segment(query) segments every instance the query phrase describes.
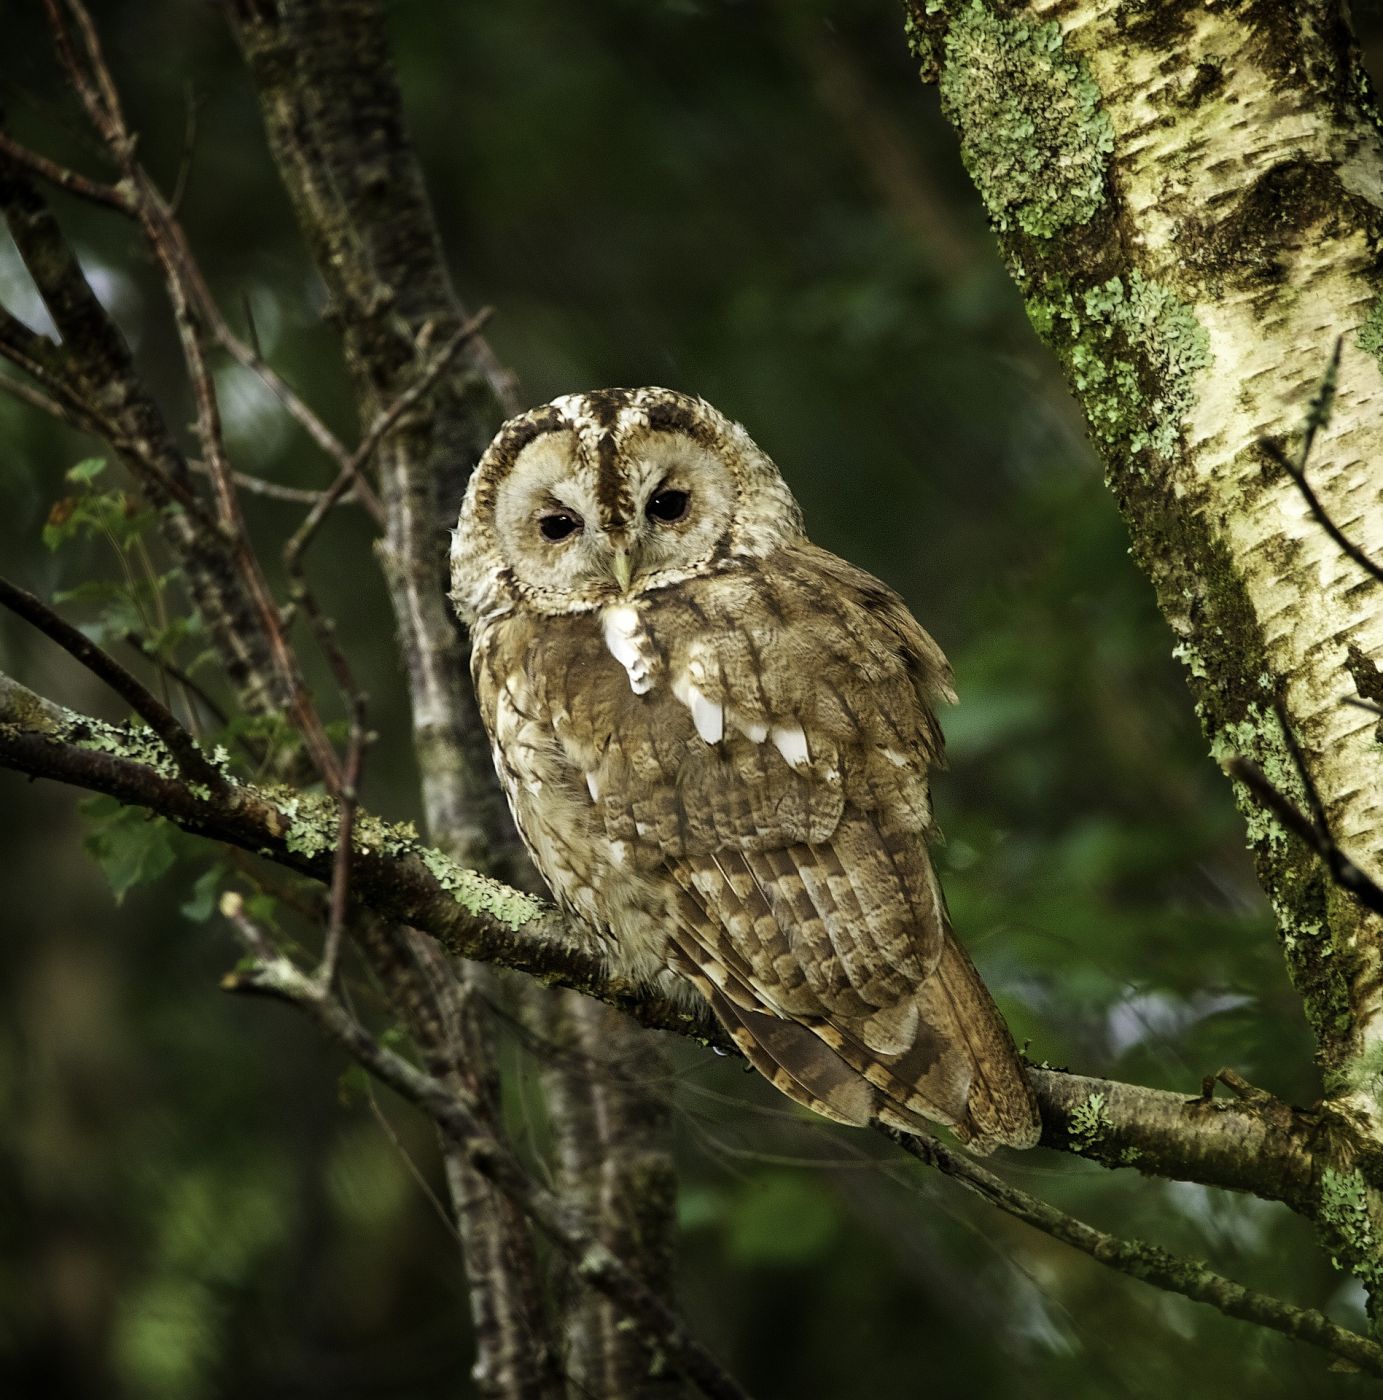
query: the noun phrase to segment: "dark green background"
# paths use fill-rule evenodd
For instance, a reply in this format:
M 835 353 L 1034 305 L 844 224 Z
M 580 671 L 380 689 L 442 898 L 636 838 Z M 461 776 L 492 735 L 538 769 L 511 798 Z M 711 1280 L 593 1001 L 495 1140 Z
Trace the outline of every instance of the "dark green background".
M 524 1 L 504 6 L 413 1 L 390 8 L 407 106 L 456 280 L 469 303 L 496 307 L 490 340 L 530 403 L 583 387 L 656 382 L 702 394 L 747 425 L 799 493 L 813 537 L 897 586 L 953 658 L 962 704 L 946 718 L 953 767 L 936 785 L 947 845 L 937 854 L 957 927 L 1034 1058 L 1190 1093 L 1222 1063 L 1301 1103 L 1317 1095 L 1308 1038 L 1243 849 L 1241 824 L 1206 749 L 1162 624 L 1064 389 L 1024 321 L 932 91 L 917 83 L 893 5 Z M 238 953 L 225 928 L 178 913 L 213 853 L 180 839 L 174 870 L 115 905 L 83 842 L 74 793 L 0 773 L 0 1393 L 60 1397 L 467 1396 L 470 1348 L 455 1244 L 339 1058 L 290 1012 L 216 990 Z M 1345 1394 L 1363 1383 L 1327 1373 L 1321 1355 L 1112 1274 L 889 1155 L 867 1137 L 807 1121 L 738 1067 L 674 1044 L 670 1081 L 683 1181 L 682 1299 L 696 1327 L 760 1397 Z M 216 8 L 180 0 L 130 0 L 95 7 L 148 166 L 171 189 L 180 160 L 189 91 L 198 115 L 183 216 L 225 311 L 243 329 L 247 302 L 272 361 L 347 438 L 354 434 L 336 340 L 265 151 L 253 93 Z M 1236 1278 L 1358 1324 L 1358 1294 L 1285 1209 L 1037 1152 L 1002 1163 L 1012 1180 L 1108 1228 L 1202 1255 Z M 367 802 L 392 819 L 419 816 L 393 628 L 362 516 L 341 513 L 315 548 L 310 567 L 374 700 Z M 98 545 L 45 551 L 38 535 L 67 470 L 94 446 L 0 397 L 0 566 L 45 595 L 115 567 Z M 177 424 L 190 419 L 166 301 L 131 231 L 116 218 L 58 199 L 59 213 Z M 34 5 L 5 13 L 0 94 L 20 135 L 98 175 L 103 168 L 55 76 Z M 241 372 L 221 381 L 237 468 L 306 487 L 328 483 L 332 470 Z M 53 647 L 0 616 L 0 666 L 47 695 L 114 718 L 120 710 Z M 426 1127 L 382 1095 L 393 1130 L 434 1192 L 439 1184 Z M 299 519 L 299 508 L 251 500 L 247 514 L 268 558 Z M 30 295 L 10 245 L 0 240 L 0 299 L 28 317 Z M 518 1141 L 541 1143 L 541 1105 L 512 1092 Z M 504 1054 L 514 1070 L 528 1052 L 512 1034 Z

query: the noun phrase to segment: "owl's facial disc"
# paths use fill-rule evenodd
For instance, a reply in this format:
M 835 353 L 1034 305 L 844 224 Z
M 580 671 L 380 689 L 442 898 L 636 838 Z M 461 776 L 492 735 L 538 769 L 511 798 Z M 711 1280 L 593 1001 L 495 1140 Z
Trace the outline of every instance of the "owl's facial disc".
M 522 449 L 499 484 L 495 496 L 495 527 L 516 580 L 535 604 L 592 607 L 645 588 L 660 586 L 703 570 L 725 537 L 737 497 L 734 476 L 712 449 L 677 431 L 641 427 L 596 452 L 573 431 L 547 431 Z

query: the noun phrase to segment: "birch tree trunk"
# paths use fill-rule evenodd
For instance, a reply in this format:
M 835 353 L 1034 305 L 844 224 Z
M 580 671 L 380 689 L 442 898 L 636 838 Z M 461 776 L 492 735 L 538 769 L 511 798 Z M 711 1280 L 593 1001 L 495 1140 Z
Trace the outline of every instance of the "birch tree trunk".
M 1326 0 L 1221 4 L 915 2 L 905 24 L 925 79 L 934 80 L 1033 326 L 1060 358 L 1129 526 L 1134 556 L 1153 582 L 1215 758 L 1249 757 L 1284 796 L 1307 808 L 1313 782 L 1333 839 L 1372 877 L 1383 876 L 1383 772 L 1378 714 L 1348 702 L 1383 700 L 1383 588 L 1330 537 L 1260 439 L 1295 449 L 1339 336 L 1344 338 L 1332 418 L 1316 438 L 1307 473 L 1326 513 L 1371 559 L 1382 560 L 1383 350 L 1383 153 L 1378 116 L 1343 6 Z M 1314 1034 L 1332 1146 L 1315 1178 L 1320 1226 L 1372 1292 L 1383 1279 L 1379 1190 L 1383 1185 L 1383 995 L 1379 918 L 1335 885 L 1323 861 L 1241 787 L 1236 791 L 1263 886 L 1275 910 L 1285 963 Z

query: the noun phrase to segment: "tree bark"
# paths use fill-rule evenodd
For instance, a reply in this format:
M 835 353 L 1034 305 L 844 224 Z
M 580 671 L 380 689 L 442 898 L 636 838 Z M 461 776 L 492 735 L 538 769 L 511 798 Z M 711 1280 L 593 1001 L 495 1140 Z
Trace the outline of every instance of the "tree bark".
M 1344 338 L 1332 418 L 1316 437 L 1307 472 L 1328 516 L 1371 558 L 1383 561 L 1383 519 L 1371 466 L 1383 453 L 1383 266 L 1383 150 L 1376 111 L 1342 4 L 1257 0 L 1225 6 L 912 1 L 905 26 L 926 78 L 934 80 L 1031 321 L 1062 363 L 1177 644 L 1214 757 L 1253 759 L 1280 792 L 1309 809 L 1313 784 L 1333 838 L 1374 879 L 1383 874 L 1383 776 L 1378 715 L 1349 704 L 1383 697 L 1383 589 L 1330 538 L 1259 440 L 1297 447 L 1338 337 Z M 1237 787 L 1260 877 L 1276 913 L 1283 954 L 1316 1040 L 1335 1164 L 1316 1171 L 1317 1211 L 1325 1231 L 1370 1287 L 1383 1278 L 1377 1187 L 1383 1183 L 1383 1111 L 1378 1092 L 1383 1046 L 1381 920 L 1336 886 L 1318 854 Z

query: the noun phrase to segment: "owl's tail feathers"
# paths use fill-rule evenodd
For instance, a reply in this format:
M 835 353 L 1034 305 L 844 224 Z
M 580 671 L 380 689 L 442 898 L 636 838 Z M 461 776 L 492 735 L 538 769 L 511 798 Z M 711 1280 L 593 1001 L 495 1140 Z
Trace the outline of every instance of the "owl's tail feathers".
M 941 960 L 916 995 L 916 1013 L 907 1019 L 914 1030 L 910 1046 L 889 1054 L 867 1045 L 870 1023 L 797 1022 L 745 1007 L 746 996 L 731 996 L 682 958 L 679 969 L 695 983 L 750 1064 L 786 1096 L 828 1118 L 851 1126 L 865 1126 L 875 1118 L 908 1133 L 931 1132 L 933 1123 L 945 1124 L 975 1153 L 985 1155 L 1003 1145 L 1024 1149 L 1035 1145 L 1042 1131 L 1037 1106 L 1007 1027 L 962 947 L 948 934 Z
M 965 950 L 948 930 L 936 969 L 917 991 L 920 1028 L 913 1050 L 887 1063 L 893 1079 L 916 1088 L 899 1106 L 934 1117 L 941 1108 L 955 1131 L 973 1152 L 984 1155 L 1003 1145 L 1021 1149 L 1037 1145 L 1042 1129 L 1036 1099 L 1007 1026 Z M 917 1103 L 917 1095 L 935 1105 L 931 1110 Z M 920 1062 L 909 1066 L 910 1057 Z
M 877 1094 L 870 1084 L 805 1025 L 740 1007 L 705 978 L 694 978 L 716 1015 L 751 1065 L 786 1096 L 828 1118 L 850 1126 L 867 1126 L 875 1114 Z

